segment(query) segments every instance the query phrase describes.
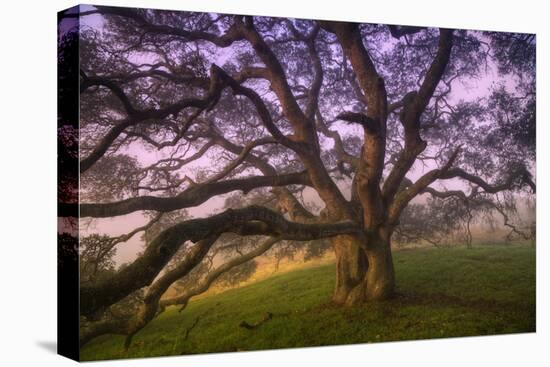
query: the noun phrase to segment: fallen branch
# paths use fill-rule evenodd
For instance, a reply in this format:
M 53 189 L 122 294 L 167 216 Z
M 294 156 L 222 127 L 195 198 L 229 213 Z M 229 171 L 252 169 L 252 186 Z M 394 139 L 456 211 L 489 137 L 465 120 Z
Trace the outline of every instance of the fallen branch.
M 198 315 L 192 325 L 185 330 L 185 334 L 184 335 L 183 340 L 187 340 L 190 333 L 197 325 L 202 315 Z
M 264 323 L 272 319 L 274 315 L 270 312 L 267 312 L 261 320 L 255 323 L 248 323 L 247 321 L 243 321 L 238 325 L 241 327 L 250 330 L 254 329 L 258 327 Z

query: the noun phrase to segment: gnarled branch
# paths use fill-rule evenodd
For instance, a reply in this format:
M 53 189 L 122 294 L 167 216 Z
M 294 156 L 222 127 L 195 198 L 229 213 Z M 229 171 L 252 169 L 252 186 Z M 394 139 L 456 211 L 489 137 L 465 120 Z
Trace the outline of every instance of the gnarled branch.
M 110 278 L 95 284 L 81 287 L 81 314 L 86 315 L 91 315 L 123 298 L 134 291 L 151 283 L 185 241 L 195 242 L 227 232 L 231 232 L 243 235 L 258 235 L 279 236 L 283 239 L 301 240 L 310 240 L 335 236 L 339 234 L 360 233 L 361 229 L 353 222 L 343 222 L 331 224 L 304 224 L 287 221 L 282 215 L 263 207 L 252 206 L 243 209 L 229 210 L 207 218 L 189 220 L 175 225 L 161 232 L 146 248 L 143 254 L 131 264 L 119 271 Z
M 214 196 L 237 190 L 247 192 L 256 188 L 268 186 L 284 186 L 296 184 L 303 185 L 310 185 L 307 175 L 304 172 L 281 175 L 267 176 L 259 176 L 200 184 L 192 184 L 184 191 L 174 197 L 142 196 L 111 203 L 84 203 L 80 204 L 80 217 L 93 217 L 98 218 L 119 216 L 142 210 L 153 210 L 161 212 L 167 212 L 199 205 Z M 59 216 L 70 216 L 78 210 L 77 204 L 59 204 Z
M 127 118 L 121 121 L 109 130 L 109 131 L 100 141 L 88 156 L 80 161 L 80 174 L 87 170 L 104 155 L 112 144 L 120 135 L 125 130 L 130 127 L 147 120 L 154 119 L 163 119 L 170 115 L 175 115 L 186 108 L 193 107 L 199 110 L 193 114 L 193 118 L 197 116 L 204 110 L 212 107 L 219 99 L 225 84 L 221 78 L 217 68 L 214 64 L 210 71 L 210 85 L 208 93 L 204 99 L 192 98 L 185 98 L 169 106 L 158 109 L 155 108 L 143 110 L 137 110 L 131 106 L 127 106 L 130 110 Z M 188 120 L 180 133 L 183 134 L 190 126 L 194 118 Z
M 496 193 L 513 188 L 514 184 L 518 183 L 529 186 L 534 194 L 536 191 L 536 185 L 532 179 L 531 175 L 526 168 L 522 166 L 511 172 L 507 179 L 503 182 L 499 184 L 490 184 L 480 177 L 469 173 L 460 168 L 453 168 L 441 175 L 440 179 L 445 179 L 460 178 L 470 182 L 482 188 L 486 193 Z

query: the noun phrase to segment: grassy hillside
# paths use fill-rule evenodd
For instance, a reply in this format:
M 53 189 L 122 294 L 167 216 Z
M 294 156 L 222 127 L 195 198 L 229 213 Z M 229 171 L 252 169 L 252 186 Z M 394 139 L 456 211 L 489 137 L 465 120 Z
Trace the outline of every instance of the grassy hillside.
M 535 331 L 535 250 L 526 246 L 493 246 L 470 249 L 459 248 L 402 250 L 395 253 L 395 261 L 398 296 L 393 300 L 344 309 L 329 304 L 335 273 L 333 264 L 287 272 L 243 287 L 193 301 L 181 314 L 176 308 L 168 309 L 138 334 L 128 352 L 122 351 L 123 338 L 118 336 L 103 336 L 89 343 L 82 351 L 82 359 L 88 360 L 235 351 L 418 339 L 527 332 Z M 243 321 L 253 324 L 264 318 L 268 311 L 275 316 L 251 331 L 238 325 Z

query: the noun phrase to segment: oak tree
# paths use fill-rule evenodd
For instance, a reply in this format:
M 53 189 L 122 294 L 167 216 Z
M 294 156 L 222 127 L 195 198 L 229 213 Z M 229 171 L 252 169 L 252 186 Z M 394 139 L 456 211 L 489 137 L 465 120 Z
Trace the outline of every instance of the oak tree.
M 114 218 L 142 211 L 151 221 L 128 235 L 151 229 L 162 217 L 181 210 L 197 207 L 216 197 L 230 198 L 232 194 L 259 196 L 254 204 L 234 206 L 200 218 L 178 217 L 149 236 L 143 253 L 133 262 L 104 279 L 81 285 L 81 315 L 97 322 L 95 332 L 118 332 L 131 337 L 167 305 L 184 305 L 224 273 L 287 241 L 313 241 L 328 238 L 336 258 L 336 281 L 332 301 L 346 306 L 390 297 L 396 292 L 391 240 L 408 205 L 419 196 L 493 202 L 493 198 L 505 192 L 527 196 L 535 193 L 534 172 L 535 103 L 534 35 L 339 22 L 105 7 L 95 7 L 80 13 L 80 147 L 81 203 L 60 204 L 60 215 L 87 218 Z M 100 319 L 105 310 L 145 287 L 145 293 L 133 316 L 122 320 Z M 184 279 L 230 241 L 219 241 L 229 235 L 236 240 L 230 256 L 198 277 L 194 287 Z M 171 300 L 161 297 L 175 281 L 185 285 L 182 295 Z M 317 198 L 320 208 L 308 206 L 307 196 Z M 254 241 L 238 241 L 253 235 Z

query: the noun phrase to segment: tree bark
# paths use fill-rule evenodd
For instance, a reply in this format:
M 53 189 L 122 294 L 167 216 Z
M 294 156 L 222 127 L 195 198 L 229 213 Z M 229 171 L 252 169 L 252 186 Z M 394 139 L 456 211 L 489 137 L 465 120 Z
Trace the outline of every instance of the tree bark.
M 362 280 L 365 277 L 368 266 L 367 260 L 365 252 L 361 247 L 361 240 L 355 236 L 341 235 L 343 236 L 337 236 L 332 239 L 332 243 L 334 248 L 336 260 L 336 282 L 333 297 L 333 301 L 338 304 L 345 304 L 350 293 Z
M 394 269 L 389 235 L 372 235 L 363 244 L 357 236 L 338 236 L 333 239 L 333 244 L 335 249 L 337 269 L 336 284 L 333 299 L 335 303 L 352 306 L 373 300 L 384 300 L 393 296 L 395 287 Z
M 371 243 L 367 252 L 367 257 L 369 264 L 369 268 L 366 275 L 366 279 L 367 287 L 364 299 L 373 300 L 382 300 L 390 298 L 394 295 L 395 285 L 395 281 L 393 261 L 390 242 L 389 238 L 378 238 Z M 348 299 L 348 302 L 354 303 L 353 299 Z

